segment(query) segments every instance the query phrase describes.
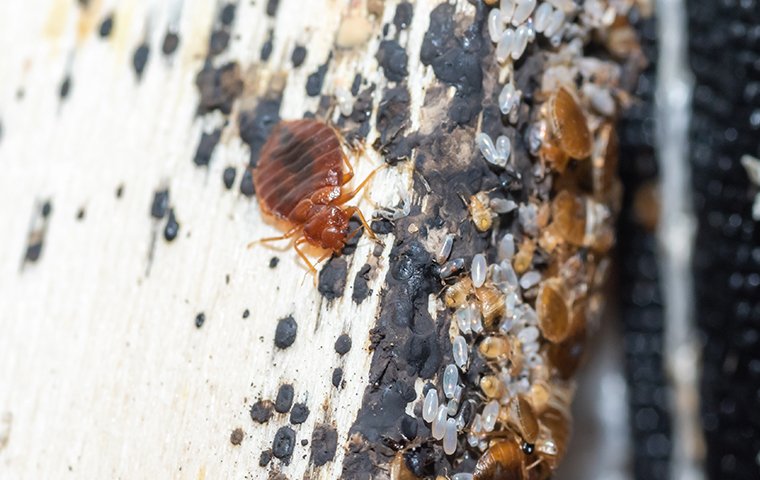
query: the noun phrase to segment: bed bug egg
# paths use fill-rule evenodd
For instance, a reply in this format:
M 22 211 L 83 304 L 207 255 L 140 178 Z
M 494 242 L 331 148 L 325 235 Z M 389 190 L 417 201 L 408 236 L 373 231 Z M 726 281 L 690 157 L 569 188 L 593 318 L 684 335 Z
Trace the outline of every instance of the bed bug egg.
M 521 93 L 516 89 L 513 83 L 509 82 L 504 85 L 504 86 L 500 92 L 498 98 L 499 107 L 502 114 L 508 115 L 519 107 L 521 97 Z
M 436 259 L 439 264 L 443 264 L 449 257 L 453 246 L 454 238 L 454 234 L 447 234 L 444 239 L 438 252 Z
M 460 335 L 456 337 L 452 343 L 453 358 L 458 367 L 463 370 L 466 365 L 468 360 L 468 356 L 469 348 L 465 339 Z
M 518 26 L 525 22 L 530 16 L 533 12 L 536 7 L 537 1 L 535 0 L 516 0 L 516 6 L 512 17 L 511 22 L 513 26 Z
M 476 144 L 486 161 L 492 164 L 498 164 L 497 151 L 490 136 L 483 132 L 481 132 L 476 135 L 475 140 Z
M 457 369 L 454 364 L 449 364 L 445 369 L 442 379 L 442 383 L 444 395 L 448 398 L 452 398 L 454 395 L 455 389 L 458 383 L 459 377 Z
M 510 23 L 514 14 L 516 7 L 516 0 L 501 0 L 499 9 L 501 14 L 501 22 L 505 25 Z
M 465 262 L 463 258 L 456 258 L 449 261 L 442 265 L 439 271 L 439 276 L 442 278 L 447 278 L 452 276 L 460 272 L 465 267 Z
M 451 480 L 473 480 L 473 474 L 469 473 L 456 473 L 451 476 Z
M 563 151 L 572 158 L 583 159 L 590 155 L 592 146 L 590 133 L 585 116 L 583 112 L 570 92 L 564 87 L 560 87 L 551 98 L 549 112 L 554 134 L 557 138 Z
M 515 30 L 511 28 L 506 28 L 502 33 L 497 45 L 496 52 L 496 57 L 499 62 L 503 63 L 509 58 L 514 47 L 515 37 Z
M 525 290 L 529 289 L 538 284 L 541 279 L 541 274 L 535 270 L 531 270 L 522 275 L 519 283 L 521 287 Z
M 425 396 L 425 399 L 423 403 L 422 414 L 423 418 L 426 422 L 430 423 L 434 420 L 437 413 L 438 407 L 438 396 L 437 392 L 434 388 L 430 388 Z
M 441 440 L 445 433 L 445 428 L 447 417 L 447 405 L 440 405 L 437 412 L 435 417 L 431 425 L 431 435 L 437 440 Z
M 490 199 L 489 204 L 491 210 L 498 214 L 506 214 L 511 212 L 518 208 L 517 204 L 514 201 L 502 198 L 497 197 Z
M 565 21 L 565 15 L 563 11 L 558 9 L 553 12 L 549 17 L 547 24 L 544 31 L 544 35 L 548 38 L 551 38 L 556 36 L 564 25 Z
M 502 135 L 497 138 L 496 147 L 496 152 L 499 158 L 501 164 L 503 161 L 504 166 L 509 159 L 511 152 L 511 140 L 506 136 Z
M 492 400 L 487 403 L 483 410 L 482 415 L 483 430 L 486 432 L 490 432 L 494 430 L 499 413 L 499 404 L 497 400 Z
M 486 277 L 487 264 L 484 254 L 479 253 L 474 255 L 471 266 L 471 276 L 473 285 L 476 289 L 480 287 L 484 284 Z
M 553 12 L 552 6 L 548 3 L 543 3 L 538 6 L 535 12 L 534 19 L 534 28 L 537 33 L 542 33 L 546 28 L 548 24 L 549 18 Z
M 498 42 L 504 29 L 504 25 L 501 20 L 501 13 L 499 9 L 492 9 L 489 13 L 487 21 L 489 35 L 491 39 L 491 41 L 495 43 Z
M 446 422 L 443 440 L 443 445 L 444 453 L 448 455 L 452 454 L 456 451 L 457 441 L 457 431 L 456 422 L 454 418 L 449 418 Z
M 526 48 L 529 41 L 530 33 L 530 29 L 526 25 L 522 25 L 517 28 L 513 45 L 511 52 L 511 58 L 514 60 L 519 60 L 522 56 Z

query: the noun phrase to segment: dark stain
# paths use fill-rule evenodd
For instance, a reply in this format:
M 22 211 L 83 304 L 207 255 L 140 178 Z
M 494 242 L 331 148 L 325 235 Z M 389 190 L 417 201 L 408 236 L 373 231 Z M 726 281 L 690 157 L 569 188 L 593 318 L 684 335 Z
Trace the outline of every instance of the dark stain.
M 236 171 L 235 167 L 229 166 L 224 169 L 222 177 L 223 183 L 226 189 L 229 190 L 231 189 L 234 183 L 236 175 Z
M 215 148 L 218 144 L 220 140 L 222 131 L 220 129 L 216 129 L 210 133 L 204 132 L 202 133 L 193 161 L 196 166 L 208 166 Z
M 27 235 L 27 239 L 26 246 L 21 266 L 22 270 L 26 263 L 34 263 L 38 261 L 42 255 L 44 242 L 48 226 L 52 212 L 52 204 L 49 199 L 40 204 L 36 205 L 32 217 L 30 229 Z
M 272 458 L 272 454 L 271 450 L 266 450 L 261 452 L 259 459 L 259 466 L 261 467 L 265 467 L 270 463 Z
M 245 435 L 243 430 L 241 429 L 243 428 L 235 428 L 231 433 L 230 438 L 230 442 L 232 445 L 236 445 L 236 446 L 241 444 L 243 440 Z
M 250 410 L 250 415 L 253 421 L 257 423 L 262 424 L 267 423 L 273 414 L 273 405 L 271 401 L 267 400 L 259 400 L 253 404 Z
M 268 60 L 271 55 L 273 48 L 273 30 L 270 29 L 268 33 L 268 37 L 262 47 L 260 55 L 260 59 L 264 62 Z
M 214 30 L 211 34 L 209 40 L 209 56 L 215 56 L 223 52 L 228 47 L 230 38 L 230 33 L 226 28 L 221 30 Z
M 389 81 L 398 82 L 404 79 L 408 74 L 407 66 L 408 62 L 408 56 L 404 48 L 399 45 L 395 40 L 383 40 L 379 45 L 376 57 L 386 77 Z
M 233 3 L 227 3 L 222 9 L 219 17 L 222 24 L 223 25 L 228 27 L 231 26 L 234 21 L 236 12 L 236 5 Z
M 86 215 L 86 211 L 84 207 L 80 207 L 77 212 L 76 214 L 76 218 L 78 221 L 82 221 L 85 217 Z
M 275 401 L 275 410 L 279 413 L 287 413 L 290 409 L 293 403 L 294 397 L 294 387 L 290 384 L 282 384 L 279 388 Z
M 104 19 L 100 25 L 99 30 L 99 34 L 101 38 L 106 38 L 110 36 L 113 27 L 114 19 L 113 14 L 108 14 Z
M 154 192 L 153 200 L 151 205 L 150 214 L 153 218 L 158 219 L 162 219 L 166 215 L 169 205 L 170 194 L 168 189 L 162 189 Z
M 290 423 L 294 425 L 301 424 L 305 422 L 311 412 L 305 403 L 296 403 L 293 407 L 290 414 Z
M 279 7 L 279 0 L 267 0 L 266 9 L 266 14 L 271 17 L 275 17 L 277 13 L 277 11 Z
M 406 85 L 402 84 L 385 90 L 383 97 L 378 107 L 376 123 L 380 135 L 373 145 L 374 148 L 384 155 L 386 162 L 393 164 L 411 157 L 412 151 L 420 142 L 416 133 L 406 137 L 402 132 L 408 127 L 410 120 L 410 96 Z
M 370 129 L 370 120 L 373 108 L 373 93 L 376 87 L 373 84 L 365 89 L 356 97 L 352 112 L 349 118 L 357 127 L 347 133 L 346 137 L 349 141 L 353 139 L 363 139 L 367 137 Z
M 168 217 L 166 225 L 164 231 L 164 237 L 166 241 L 171 242 L 177 237 L 180 226 L 176 218 L 174 209 L 170 208 Z
M 269 268 L 272 269 L 276 268 L 279 263 L 279 258 L 275 256 L 274 256 L 270 258 L 269 264 Z
M 196 328 L 200 329 L 204 324 L 206 319 L 205 313 L 201 312 L 196 315 L 195 320 L 195 324 Z
M 345 259 L 341 257 L 332 257 L 324 266 L 319 273 L 318 290 L 322 296 L 328 300 L 332 300 L 343 295 L 346 286 L 347 268 L 347 263 Z
M 165 56 L 171 56 L 176 50 L 179 44 L 179 36 L 175 32 L 167 31 L 164 38 L 162 45 L 162 51 Z
M 245 309 L 242 315 L 242 318 L 245 319 L 249 317 L 250 315 L 250 311 L 247 309 Z
M 312 434 L 311 445 L 311 463 L 318 467 L 333 461 L 337 448 L 337 433 L 334 427 L 326 424 L 315 426 L 315 428 Z
M 357 73 L 355 76 L 350 89 L 351 93 L 354 97 L 358 95 L 361 85 L 363 79 L 361 74 Z
M 71 79 L 70 75 L 66 75 L 60 86 L 59 94 L 61 101 L 65 100 L 68 96 L 70 92 L 71 86 Z
M 115 190 L 115 195 L 117 199 L 121 199 L 123 195 L 124 191 L 124 187 L 123 184 L 119 184 L 121 185 L 118 185 L 116 191 Z
M 407 1 L 403 1 L 399 3 L 394 14 L 393 23 L 399 31 L 408 28 L 411 23 L 413 15 L 413 8 L 412 4 Z
M 272 454 L 277 458 L 283 461 L 286 465 L 289 464 L 291 459 L 295 442 L 295 433 L 293 429 L 288 426 L 284 426 L 279 428 L 275 435 L 272 445 Z
M 281 349 L 285 349 L 289 347 L 294 343 L 297 333 L 297 324 L 295 320 L 291 315 L 282 319 L 278 320 L 274 340 L 276 346 Z
M 239 119 L 239 126 L 240 136 L 243 142 L 247 144 L 250 148 L 249 166 L 255 167 L 258 161 L 261 149 L 268 137 L 272 129 L 280 120 L 279 111 L 281 103 L 280 95 L 262 98 L 253 110 L 245 111 L 241 112 Z
M 392 222 L 387 219 L 379 219 L 371 221 L 371 228 L 373 232 L 379 235 L 385 235 L 394 232 L 394 226 Z
M 147 43 L 143 43 L 136 49 L 132 59 L 133 68 L 139 82 L 141 80 L 143 73 L 149 57 L 150 48 Z
M 255 193 L 255 188 L 253 182 L 251 169 L 245 169 L 243 175 L 241 179 L 240 188 L 240 192 L 245 196 L 251 198 Z
M 235 62 L 226 63 L 218 68 L 214 68 L 210 61 L 206 60 L 203 69 L 197 74 L 195 82 L 200 94 L 200 100 L 198 108 L 198 114 L 204 114 L 217 110 L 225 114 L 230 114 L 235 99 L 241 94 L 243 88 L 243 82 L 241 76 L 239 65 Z
M 330 60 L 328 57 L 328 60 L 322 65 L 318 67 L 316 71 L 308 76 L 306 86 L 306 91 L 308 96 L 313 97 L 319 96 L 321 92 L 323 86 L 324 80 Z
M 369 274 L 371 270 L 371 266 L 365 263 L 355 277 L 353 286 L 352 297 L 353 301 L 358 304 L 361 304 L 372 292 L 368 285 L 369 279 Z
M 334 345 L 334 349 L 341 357 L 350 351 L 352 344 L 351 337 L 347 334 L 344 333 L 339 336 Z
M 301 66 L 305 60 L 307 54 L 307 50 L 304 46 L 296 45 L 291 55 L 291 61 L 294 67 L 297 68 Z
M 343 377 L 343 369 L 340 367 L 338 367 L 333 370 L 331 378 L 332 383 L 335 388 L 341 388 L 342 381 Z

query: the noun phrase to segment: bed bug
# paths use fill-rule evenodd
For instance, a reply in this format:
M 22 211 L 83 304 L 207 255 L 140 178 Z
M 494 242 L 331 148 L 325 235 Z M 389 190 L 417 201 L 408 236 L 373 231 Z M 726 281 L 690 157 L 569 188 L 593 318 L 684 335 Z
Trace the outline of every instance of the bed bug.
M 354 231 L 349 235 L 349 219 L 356 214 L 372 240 L 377 240 L 358 207 L 343 205 L 366 186 L 378 169 L 373 172 L 353 190 L 344 193 L 343 188 L 354 176 L 354 172 L 343 150 L 339 133 L 322 121 L 311 119 L 282 121 L 275 126 L 262 148 L 259 162 L 253 170 L 253 180 L 262 212 L 290 224 L 291 228 L 281 236 L 260 239 L 260 243 L 300 236 L 292 245 L 313 274 L 317 271 L 299 247 L 304 243 L 339 254 Z
M 492 444 L 479 459 L 473 472 L 473 480 L 522 480 L 528 478 L 528 473 L 525 462 L 525 455 L 519 443 L 513 438 L 500 440 Z

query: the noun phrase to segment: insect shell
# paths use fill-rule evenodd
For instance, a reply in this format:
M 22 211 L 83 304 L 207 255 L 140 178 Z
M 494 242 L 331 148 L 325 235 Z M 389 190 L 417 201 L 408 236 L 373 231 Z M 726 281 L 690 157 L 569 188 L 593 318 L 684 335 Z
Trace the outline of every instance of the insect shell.
M 342 206 L 357 194 L 371 178 L 371 173 L 354 191 L 344 192 L 342 187 L 352 179 L 354 174 L 341 145 L 341 138 L 335 130 L 323 122 L 315 119 L 281 121 L 276 125 L 262 148 L 259 162 L 253 170 L 253 180 L 262 212 L 288 223 L 292 228 L 282 236 L 260 240 L 262 242 L 300 236 L 293 246 L 314 273 L 314 268 L 298 247 L 303 242 L 338 254 L 345 245 L 349 235 L 348 228 L 349 219 L 356 214 L 371 237 L 375 238 L 360 210 L 356 207 Z

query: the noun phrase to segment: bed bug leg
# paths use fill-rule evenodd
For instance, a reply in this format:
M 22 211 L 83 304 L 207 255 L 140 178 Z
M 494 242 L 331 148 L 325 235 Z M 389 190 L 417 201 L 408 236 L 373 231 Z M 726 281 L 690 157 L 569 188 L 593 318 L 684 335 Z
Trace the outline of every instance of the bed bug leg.
M 350 200 L 360 192 L 372 179 L 377 172 L 382 169 L 387 167 L 387 164 L 383 164 L 372 171 L 368 175 L 355 189 L 349 192 L 343 193 L 335 202 L 335 204 L 340 205 Z
M 361 211 L 358 207 L 353 206 L 346 209 L 347 213 L 353 216 L 355 214 L 359 219 L 363 227 L 367 233 L 370 238 L 375 241 L 379 241 L 379 240 L 373 231 L 363 215 Z M 358 229 L 351 233 L 351 238 L 358 230 Z
M 317 271 L 313 264 L 309 260 L 307 256 L 304 253 L 299 247 L 299 245 L 308 242 L 303 236 L 294 242 L 293 246 L 295 250 L 300 257 L 306 264 L 314 277 L 315 285 L 316 283 L 316 277 Z
M 246 245 L 248 249 L 249 249 L 260 243 L 265 243 L 287 239 L 293 236 L 301 230 L 301 226 L 298 226 L 291 229 L 284 234 L 280 236 L 273 237 L 269 237 L 253 241 Z

